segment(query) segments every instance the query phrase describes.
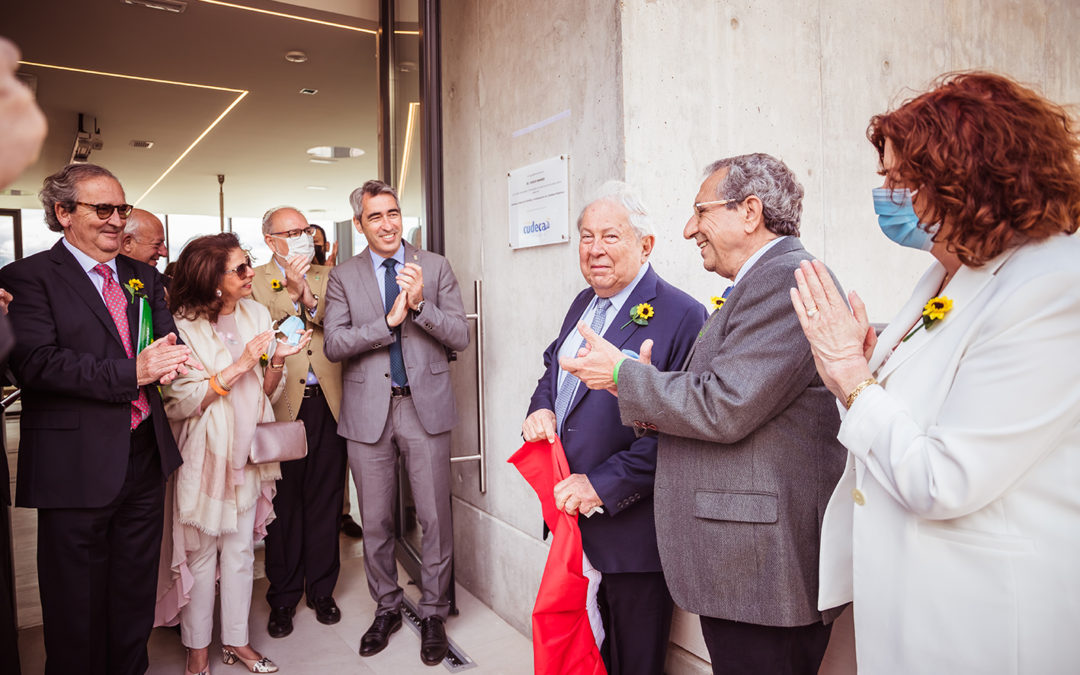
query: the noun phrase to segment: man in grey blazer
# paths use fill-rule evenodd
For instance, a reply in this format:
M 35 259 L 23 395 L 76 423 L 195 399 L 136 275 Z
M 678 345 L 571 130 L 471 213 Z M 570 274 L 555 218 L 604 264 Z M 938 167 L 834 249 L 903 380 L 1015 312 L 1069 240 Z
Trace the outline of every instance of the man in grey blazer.
M 755 154 L 722 159 L 709 166 L 683 234 L 699 247 L 705 268 L 733 281 L 723 305 L 713 313 L 698 336 L 682 372 L 661 372 L 643 360 L 630 359 L 583 326 L 592 350 L 583 358 L 563 360 L 563 366 L 591 387 L 617 391 L 622 422 L 660 435 L 654 498 L 658 540 L 664 574 L 676 604 L 699 615 L 715 673 L 816 673 L 827 645 L 831 622 L 840 610 L 817 611 L 820 526 L 827 501 L 844 467 L 845 451 L 836 439 L 840 419 L 833 398 L 819 378 L 787 293 L 800 261 L 813 258 L 798 241 L 803 189 L 787 166 L 769 155 Z
M 375 620 L 362 638 L 359 653 L 365 657 L 380 652 L 401 624 L 402 589 L 397 582 L 393 518 L 397 489 L 396 458 L 403 456 L 423 533 L 421 557 L 421 659 L 430 666 L 442 662 L 448 647 L 444 624 L 448 614 L 453 539 L 449 479 L 450 430 L 458 423 L 449 371 L 448 350 L 463 350 L 469 343 L 469 333 L 458 283 L 446 258 L 402 242 L 402 218 L 397 195 L 389 185 L 372 179 L 350 194 L 354 225 L 370 244 L 364 251 L 332 269 L 327 286 L 323 349 L 330 360 L 343 363 L 343 394 L 337 433 L 347 439 L 349 460 L 361 499 L 365 567 L 369 589 L 377 604 Z

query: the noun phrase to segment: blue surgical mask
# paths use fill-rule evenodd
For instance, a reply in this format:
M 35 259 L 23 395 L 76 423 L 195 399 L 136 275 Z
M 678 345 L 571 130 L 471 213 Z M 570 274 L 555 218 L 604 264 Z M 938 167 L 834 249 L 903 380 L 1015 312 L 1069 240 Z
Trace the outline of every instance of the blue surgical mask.
M 912 192 L 907 189 L 873 188 L 874 209 L 878 216 L 879 227 L 888 238 L 902 246 L 929 251 L 933 245 L 933 235 L 938 229 L 938 225 L 920 226 L 919 219 L 913 209 Z

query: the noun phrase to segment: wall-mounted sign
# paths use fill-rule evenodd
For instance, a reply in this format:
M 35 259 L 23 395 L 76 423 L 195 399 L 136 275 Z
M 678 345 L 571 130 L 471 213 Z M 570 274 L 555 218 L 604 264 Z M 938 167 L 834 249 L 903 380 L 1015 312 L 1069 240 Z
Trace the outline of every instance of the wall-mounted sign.
M 509 245 L 513 249 L 569 242 L 568 155 L 561 155 L 508 172 L 509 218 Z

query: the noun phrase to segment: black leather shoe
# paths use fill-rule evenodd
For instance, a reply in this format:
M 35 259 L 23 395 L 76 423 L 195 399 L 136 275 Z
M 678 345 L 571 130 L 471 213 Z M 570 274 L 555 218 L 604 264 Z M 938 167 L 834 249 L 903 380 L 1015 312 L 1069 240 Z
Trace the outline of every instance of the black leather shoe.
M 437 616 L 432 616 L 422 620 L 421 625 L 421 659 L 427 666 L 437 665 L 443 661 L 447 654 L 449 646 L 443 619 Z
M 328 625 L 335 624 L 340 621 L 341 617 L 340 611 L 332 596 L 326 596 L 313 599 L 308 598 L 306 602 L 307 606 L 315 610 L 317 618 L 320 623 Z
M 378 653 L 384 649 L 388 643 L 389 636 L 400 628 L 402 624 L 402 619 L 400 611 L 377 614 L 372 624 L 362 637 L 359 650 L 360 656 L 370 656 Z
M 293 625 L 292 618 L 295 612 L 295 607 L 280 606 L 272 609 L 269 618 L 267 626 L 268 634 L 274 638 L 280 638 L 289 635 L 293 630 Z
M 340 531 L 350 538 L 359 539 L 363 537 L 363 532 L 362 528 L 350 515 L 346 514 L 341 517 Z

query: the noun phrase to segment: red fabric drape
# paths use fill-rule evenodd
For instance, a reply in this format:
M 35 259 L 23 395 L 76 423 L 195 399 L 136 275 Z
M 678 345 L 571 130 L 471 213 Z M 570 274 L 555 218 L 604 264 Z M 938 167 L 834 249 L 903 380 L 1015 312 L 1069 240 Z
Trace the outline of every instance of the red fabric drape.
M 508 461 L 514 465 L 537 493 L 541 502 L 544 521 L 552 532 L 553 538 L 533 612 L 534 672 L 539 675 L 607 675 L 594 639 L 586 609 L 588 581 L 582 572 L 582 544 L 577 519 L 556 509 L 553 493 L 554 485 L 569 475 L 568 464 L 560 442 L 550 443 L 546 441 L 526 442 Z

